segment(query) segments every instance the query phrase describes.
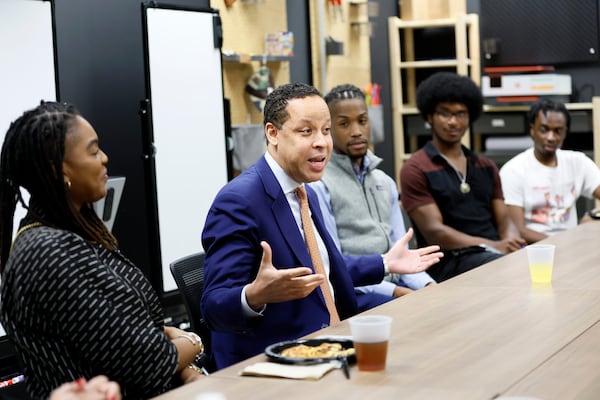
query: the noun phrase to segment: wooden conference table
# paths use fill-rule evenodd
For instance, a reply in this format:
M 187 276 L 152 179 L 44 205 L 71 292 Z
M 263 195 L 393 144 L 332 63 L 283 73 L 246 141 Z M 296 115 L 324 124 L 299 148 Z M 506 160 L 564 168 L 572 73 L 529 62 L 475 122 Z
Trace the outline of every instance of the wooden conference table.
M 267 360 L 263 354 L 215 373 L 208 377 L 162 395 L 160 399 L 192 399 L 203 393 L 217 391 L 223 393 L 227 400 L 245 399 L 333 399 L 343 396 L 344 400 L 355 399 L 489 399 L 527 396 L 542 399 L 600 399 L 600 222 L 593 221 L 543 241 L 557 244 L 552 288 L 531 287 L 525 250 L 518 251 L 434 287 L 426 288 L 371 310 L 364 314 L 385 314 L 394 317 L 386 372 L 362 372 L 352 365 L 348 381 L 341 371 L 334 369 L 318 381 L 309 381 L 274 378 L 240 376 L 239 372 L 247 365 Z M 321 330 L 310 336 L 351 334 L 346 320 L 338 325 Z

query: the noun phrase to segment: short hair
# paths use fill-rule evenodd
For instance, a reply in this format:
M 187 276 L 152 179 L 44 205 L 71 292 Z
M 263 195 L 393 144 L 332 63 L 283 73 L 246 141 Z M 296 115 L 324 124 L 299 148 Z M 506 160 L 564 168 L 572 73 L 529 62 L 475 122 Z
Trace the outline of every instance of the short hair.
M 438 104 L 443 102 L 462 103 L 467 107 L 470 121 L 472 122 L 478 119 L 481 114 L 483 107 L 483 97 L 480 88 L 468 77 L 449 72 L 437 72 L 432 75 L 420 83 L 417 89 L 416 98 L 417 107 L 423 119 L 427 120 L 428 116 L 434 113 Z
M 276 126 L 279 130 L 285 121 L 289 118 L 289 115 L 286 108 L 289 100 L 299 98 L 303 98 L 311 96 L 317 96 L 322 97 L 320 92 L 312 86 L 304 83 L 297 82 L 282 85 L 273 90 L 266 98 L 264 109 L 264 124 L 269 122 Z
M 12 239 L 14 214 L 17 202 L 28 210 L 28 217 L 49 226 L 72 231 L 88 240 L 98 242 L 109 248 L 116 248 L 116 240 L 97 216 L 91 204 L 86 204 L 77 212 L 69 198 L 64 180 L 62 165 L 65 153 L 65 138 L 80 113 L 73 105 L 67 103 L 47 102 L 42 101 L 40 105 L 23 113 L 18 119 L 11 123 L 2 146 L 0 162 L 0 272 L 6 264 Z M 22 197 L 20 187 L 26 188 L 31 197 L 28 206 Z
M 364 100 L 366 99 L 365 95 L 361 89 L 354 85 L 350 84 L 344 84 L 333 87 L 330 92 L 325 95 L 324 98 L 325 102 L 329 105 L 333 102 L 338 100 L 353 99 L 360 99 Z
M 567 129 L 570 129 L 571 116 L 565 105 L 563 103 L 554 101 L 549 99 L 540 99 L 531 105 L 527 115 L 528 121 L 530 125 L 534 124 L 538 114 L 540 110 L 545 117 L 549 111 L 557 112 L 561 113 L 565 116 Z

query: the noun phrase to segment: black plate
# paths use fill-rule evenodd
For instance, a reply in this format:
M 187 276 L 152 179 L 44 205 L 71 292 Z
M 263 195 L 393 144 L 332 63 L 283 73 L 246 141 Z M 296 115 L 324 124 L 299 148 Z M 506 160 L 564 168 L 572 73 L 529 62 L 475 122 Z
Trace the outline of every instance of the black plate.
M 265 350 L 265 354 L 273 361 L 286 364 L 290 364 L 307 365 L 321 363 L 337 359 L 345 358 L 344 356 L 336 357 L 297 358 L 293 357 L 286 357 L 281 354 L 283 350 L 298 345 L 303 344 L 309 346 L 318 346 L 323 343 L 340 343 L 343 349 L 353 348 L 353 344 L 352 340 L 335 338 L 321 338 L 317 339 L 301 339 L 297 340 L 280 342 L 269 346 Z M 346 356 L 345 357 L 348 363 L 354 363 L 356 359 L 354 354 Z

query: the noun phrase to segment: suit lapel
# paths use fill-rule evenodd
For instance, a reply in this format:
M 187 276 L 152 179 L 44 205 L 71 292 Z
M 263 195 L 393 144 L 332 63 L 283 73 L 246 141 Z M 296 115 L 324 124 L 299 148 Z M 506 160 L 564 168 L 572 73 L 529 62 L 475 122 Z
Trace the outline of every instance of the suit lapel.
M 300 266 L 307 266 L 313 268 L 309 253 L 305 243 L 300 233 L 287 199 L 269 166 L 263 156 L 257 164 L 257 169 L 267 193 L 273 200 L 271 208 L 274 220 L 277 224 L 282 235 L 285 239 L 290 249 L 299 261 Z
M 263 156 L 256 165 L 257 169 L 262 181 L 266 192 L 273 200 L 272 208 L 273 218 L 276 222 L 282 235 L 285 239 L 291 251 L 299 261 L 299 266 L 305 266 L 311 268 L 314 274 L 314 268 L 305 242 L 299 230 L 289 205 L 288 201 L 272 171 Z M 313 203 L 318 210 L 318 200 L 312 189 L 308 188 L 309 196 L 309 207 L 314 211 Z M 314 291 L 318 296 L 321 306 L 326 310 L 326 304 L 322 293 L 320 289 Z M 323 222 L 317 218 L 316 226 L 320 234 L 326 230 Z M 325 242 L 329 249 L 331 240 Z
M 311 261 L 309 252 L 297 226 L 296 222 L 290 209 L 289 204 L 283 192 L 274 202 L 272 207 L 273 217 L 277 223 L 282 234 L 295 256 L 299 259 L 301 266 L 307 266 L 314 269 Z

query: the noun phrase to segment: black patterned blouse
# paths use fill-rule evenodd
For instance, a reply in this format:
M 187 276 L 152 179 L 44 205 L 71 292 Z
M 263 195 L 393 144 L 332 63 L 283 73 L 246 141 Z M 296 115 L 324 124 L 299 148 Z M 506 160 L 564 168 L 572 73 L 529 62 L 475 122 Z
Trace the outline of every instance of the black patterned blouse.
M 24 365 L 28 391 L 33 398 L 47 398 L 51 390 L 63 383 L 81 377 L 89 378 L 102 373 L 120 384 L 125 398 L 147 398 L 168 390 L 177 367 L 178 355 L 175 347 L 163 332 L 163 314 L 157 295 L 141 271 L 119 253 L 110 251 L 102 246 L 90 244 L 74 233 L 42 226 L 28 229 L 17 238 L 2 277 L 1 287 L 0 320 L 13 341 Z

